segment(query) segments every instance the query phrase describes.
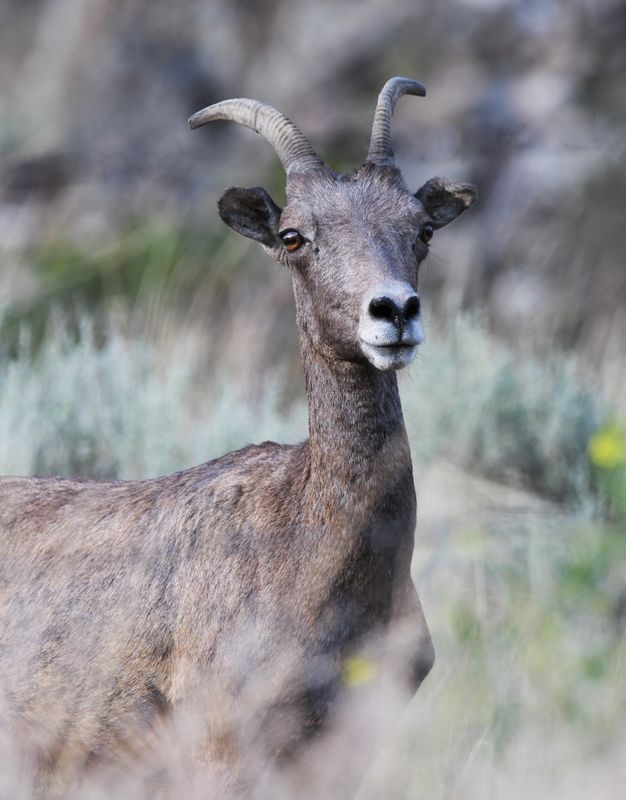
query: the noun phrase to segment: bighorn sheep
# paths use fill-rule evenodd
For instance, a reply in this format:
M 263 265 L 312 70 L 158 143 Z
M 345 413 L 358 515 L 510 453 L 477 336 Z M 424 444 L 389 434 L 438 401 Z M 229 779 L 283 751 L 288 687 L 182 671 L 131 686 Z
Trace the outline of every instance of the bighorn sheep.
M 387 82 L 379 96 L 366 163 L 351 175 L 336 174 L 320 160 L 296 125 L 270 106 L 246 98 L 220 102 L 191 116 L 192 129 L 215 120 L 232 120 L 262 134 L 275 149 L 286 171 L 287 205 L 282 211 L 262 188 L 229 188 L 219 200 L 219 216 L 234 230 L 261 243 L 266 253 L 291 270 L 309 409 L 309 440 L 293 446 L 265 442 L 167 477 L 142 481 L 106 482 L 50 478 L 5 478 L 0 481 L 0 715 L 17 742 L 25 744 L 40 785 L 61 795 L 90 768 L 110 764 L 149 747 L 156 730 L 183 707 L 195 721 L 194 760 L 245 783 L 241 752 L 255 745 L 262 764 L 287 765 L 331 727 L 348 692 L 345 667 L 362 653 L 410 697 L 433 665 L 433 647 L 410 574 L 416 506 L 410 453 L 394 371 L 409 364 L 423 338 L 417 275 L 434 231 L 452 221 L 475 201 L 475 188 L 436 177 L 411 194 L 395 165 L 389 127 L 396 102 L 403 94 L 426 95 L 419 82 L 397 77 Z M 243 706 L 252 710 L 241 727 L 235 721 Z

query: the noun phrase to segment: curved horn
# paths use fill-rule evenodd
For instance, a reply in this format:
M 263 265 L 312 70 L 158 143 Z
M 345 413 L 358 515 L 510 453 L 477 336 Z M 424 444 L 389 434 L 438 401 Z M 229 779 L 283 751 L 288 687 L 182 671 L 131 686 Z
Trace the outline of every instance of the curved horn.
M 394 165 L 394 152 L 392 147 L 390 129 L 391 119 L 397 102 L 401 96 L 408 94 L 425 97 L 426 91 L 424 86 L 418 82 L 404 77 L 393 77 L 386 82 L 379 95 L 373 122 L 367 161 L 379 164 Z
M 189 120 L 189 126 L 194 129 L 216 120 L 228 120 L 236 122 L 261 134 L 273 146 L 287 174 L 292 170 L 307 168 L 321 163 L 308 140 L 290 120 L 271 106 L 252 99 L 242 98 L 222 101 L 197 112 Z

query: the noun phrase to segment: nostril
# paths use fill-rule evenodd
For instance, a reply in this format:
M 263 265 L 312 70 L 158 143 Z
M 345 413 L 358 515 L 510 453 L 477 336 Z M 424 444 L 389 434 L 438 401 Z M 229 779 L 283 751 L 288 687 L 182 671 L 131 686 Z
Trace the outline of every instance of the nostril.
M 369 311 L 371 316 L 377 319 L 383 319 L 393 321 L 399 314 L 399 309 L 391 299 L 386 297 L 379 297 L 371 300 L 369 307 Z
M 406 320 L 412 319 L 417 316 L 420 312 L 420 308 L 421 306 L 419 296 L 415 295 L 409 298 L 405 304 L 403 313 Z

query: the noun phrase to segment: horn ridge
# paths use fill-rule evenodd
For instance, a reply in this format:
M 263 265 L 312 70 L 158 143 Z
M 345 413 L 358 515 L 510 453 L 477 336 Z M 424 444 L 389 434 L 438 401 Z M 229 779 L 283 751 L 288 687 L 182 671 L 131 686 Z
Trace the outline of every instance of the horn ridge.
M 222 101 L 202 109 L 190 117 L 189 126 L 194 129 L 216 120 L 228 120 L 236 122 L 262 135 L 273 147 L 282 163 L 286 173 L 321 165 L 321 161 L 317 156 L 310 143 L 301 131 L 284 115 L 271 106 L 256 100 L 245 98 L 239 98 Z
M 379 95 L 373 121 L 367 160 L 373 163 L 393 166 L 395 158 L 391 138 L 391 119 L 397 102 L 403 95 L 408 94 L 422 97 L 426 95 L 426 88 L 420 83 L 408 78 L 397 76 L 388 80 L 385 84 Z

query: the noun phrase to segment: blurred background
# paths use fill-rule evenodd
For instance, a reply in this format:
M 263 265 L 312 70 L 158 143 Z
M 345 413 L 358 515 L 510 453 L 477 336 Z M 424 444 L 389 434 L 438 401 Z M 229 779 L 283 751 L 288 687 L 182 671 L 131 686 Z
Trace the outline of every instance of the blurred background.
M 438 663 L 404 719 L 402 728 L 366 782 L 366 798 L 471 798 L 623 796 L 626 703 L 626 356 L 626 135 L 626 6 L 618 0 L 481 0 L 397 1 L 264 0 L 0 0 L 0 473 L 151 477 L 191 465 L 255 440 L 297 441 L 306 435 L 306 415 L 289 276 L 249 242 L 229 231 L 217 218 L 216 201 L 225 187 L 263 185 L 281 205 L 285 182 L 276 155 L 259 136 L 223 122 L 190 133 L 185 120 L 193 111 L 223 98 L 247 96 L 270 102 L 293 119 L 332 167 L 349 172 L 364 160 L 377 93 L 391 75 L 407 75 L 427 84 L 428 98 L 401 100 L 392 124 L 397 161 L 414 189 L 435 174 L 478 184 L 476 208 L 436 237 L 419 279 L 428 336 L 415 365 L 400 381 L 414 456 L 419 508 L 414 574 L 438 650 Z

